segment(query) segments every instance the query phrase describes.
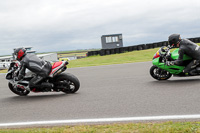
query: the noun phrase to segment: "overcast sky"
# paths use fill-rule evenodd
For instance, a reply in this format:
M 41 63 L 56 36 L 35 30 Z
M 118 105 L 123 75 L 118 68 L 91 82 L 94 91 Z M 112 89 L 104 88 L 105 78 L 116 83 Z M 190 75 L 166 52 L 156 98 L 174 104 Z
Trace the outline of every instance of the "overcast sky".
M 128 46 L 161 41 L 166 41 L 171 33 L 180 33 L 183 38 L 200 37 L 200 0 L 72 0 L 0 0 L 0 55 L 5 55 L 13 53 L 13 48 L 24 46 L 31 46 L 38 52 L 59 51 L 80 49 L 101 48 L 101 35 L 114 34 L 122 33 L 124 46 Z

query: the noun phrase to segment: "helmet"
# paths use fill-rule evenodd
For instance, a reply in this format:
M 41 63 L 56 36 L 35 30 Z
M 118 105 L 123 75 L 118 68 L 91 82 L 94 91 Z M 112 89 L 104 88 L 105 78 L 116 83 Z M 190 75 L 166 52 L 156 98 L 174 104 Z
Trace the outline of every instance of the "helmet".
M 14 58 L 20 61 L 26 54 L 26 49 L 22 48 L 18 48 L 14 50 L 14 55 L 15 57 Z
M 159 54 L 163 55 L 167 53 L 169 49 L 169 48 L 165 46 L 162 46 L 159 50 Z
M 169 36 L 168 40 L 170 47 L 176 47 L 176 46 L 181 40 L 180 34 L 173 34 Z

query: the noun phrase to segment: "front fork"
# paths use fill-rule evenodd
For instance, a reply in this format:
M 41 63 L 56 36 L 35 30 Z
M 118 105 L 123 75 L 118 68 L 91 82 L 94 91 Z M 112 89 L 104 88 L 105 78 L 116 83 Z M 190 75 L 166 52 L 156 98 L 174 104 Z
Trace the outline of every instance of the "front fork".
M 12 80 L 8 81 L 13 85 L 13 88 L 18 89 L 16 88 L 21 88 L 19 89 L 30 91 L 29 84 L 29 82 L 27 81 L 19 81 Z M 23 84 L 24 84 L 24 85 L 23 86 Z

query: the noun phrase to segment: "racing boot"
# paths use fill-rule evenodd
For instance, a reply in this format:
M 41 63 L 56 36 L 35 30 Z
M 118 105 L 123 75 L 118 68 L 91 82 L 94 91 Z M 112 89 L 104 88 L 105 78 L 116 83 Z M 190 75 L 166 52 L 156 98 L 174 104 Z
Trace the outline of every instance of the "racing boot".
M 200 67 L 197 67 L 196 69 L 198 74 L 200 74 Z
M 191 69 L 193 70 L 189 71 L 189 75 L 191 76 L 195 76 L 199 74 L 198 73 L 197 69 Z

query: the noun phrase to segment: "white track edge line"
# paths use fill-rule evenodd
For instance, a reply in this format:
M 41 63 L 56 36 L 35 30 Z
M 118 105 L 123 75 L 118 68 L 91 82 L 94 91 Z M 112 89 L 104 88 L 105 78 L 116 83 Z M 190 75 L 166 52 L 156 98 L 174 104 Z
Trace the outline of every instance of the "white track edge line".
M 7 123 L 0 123 L 0 127 L 11 126 L 19 126 L 36 125 L 42 125 L 59 124 L 68 124 L 85 123 L 95 123 L 112 122 L 117 122 L 134 121 L 145 121 L 162 120 L 173 120 L 190 119 L 200 119 L 200 114 L 196 114 L 198 115 L 180 115 L 162 116 L 155 116 L 137 117 L 131 117 L 113 118 L 106 118 L 88 119 L 79 119 L 65 120 L 61 120 L 43 121 L 39 121 L 25 122 Z

